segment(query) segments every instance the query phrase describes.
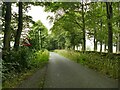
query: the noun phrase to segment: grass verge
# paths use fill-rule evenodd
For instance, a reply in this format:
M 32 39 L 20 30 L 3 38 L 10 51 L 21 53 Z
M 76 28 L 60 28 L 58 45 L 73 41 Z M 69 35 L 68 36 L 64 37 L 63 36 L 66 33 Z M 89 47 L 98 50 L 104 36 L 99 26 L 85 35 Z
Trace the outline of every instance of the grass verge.
M 119 65 L 118 64 L 120 63 L 118 63 L 120 59 L 120 56 L 114 56 L 114 55 L 109 57 L 106 53 L 106 55 L 104 55 L 97 53 L 93 52 L 95 53 L 85 53 L 72 51 L 62 50 L 56 50 L 53 52 L 55 52 L 72 60 L 85 66 L 95 70 L 96 71 L 100 72 L 102 74 L 106 75 L 111 78 L 118 79 L 120 79 L 120 77 L 118 73 L 119 69 Z

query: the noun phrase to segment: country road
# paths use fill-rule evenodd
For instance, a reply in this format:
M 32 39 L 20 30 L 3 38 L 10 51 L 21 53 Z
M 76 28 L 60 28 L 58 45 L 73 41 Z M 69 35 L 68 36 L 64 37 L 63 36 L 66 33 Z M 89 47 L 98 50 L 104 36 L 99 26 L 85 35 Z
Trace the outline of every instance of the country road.
M 22 82 L 21 83 L 17 88 L 38 88 L 42 87 L 43 89 L 48 88 L 118 88 L 118 81 L 110 78 L 108 78 L 102 75 L 97 72 L 93 71 L 92 69 L 86 68 L 86 67 L 72 61 L 56 53 L 52 52 L 50 52 L 50 57 L 48 65 L 41 69 L 37 71 L 31 76 L 27 78 L 27 79 Z M 40 84 L 42 81 L 43 83 L 40 86 Z
M 53 52 L 50 52 L 50 58 L 46 74 L 45 78 L 44 87 L 45 88 L 118 88 L 118 81 L 110 78 L 108 78 L 102 75 L 97 72 L 93 71 L 94 70 L 85 67 L 72 61 L 71 61 L 68 59 Z

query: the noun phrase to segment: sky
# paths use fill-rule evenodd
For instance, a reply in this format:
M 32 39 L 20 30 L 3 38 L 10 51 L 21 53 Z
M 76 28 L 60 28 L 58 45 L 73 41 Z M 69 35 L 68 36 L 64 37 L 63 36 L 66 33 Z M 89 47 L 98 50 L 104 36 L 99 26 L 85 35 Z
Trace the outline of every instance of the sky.
M 31 9 L 28 10 L 28 12 L 26 12 L 26 14 L 32 16 L 33 20 L 36 21 L 40 20 L 48 30 L 53 26 L 53 23 L 51 23 L 48 21 L 50 20 L 46 18 L 49 16 L 53 16 L 54 18 L 54 13 L 50 12 L 45 12 L 44 9 L 46 8 L 39 6 L 31 6 Z M 14 12 L 18 12 L 18 8 L 16 6 L 15 8 L 13 4 L 12 10 L 13 9 L 12 11 Z
M 46 8 L 39 6 L 31 6 L 31 10 L 28 10 L 30 11 L 26 14 L 32 16 L 33 20 L 36 21 L 41 20 L 41 22 L 45 25 L 48 30 L 53 26 L 53 23 L 51 23 L 48 21 L 50 20 L 46 18 L 49 16 L 53 16 L 54 18 L 54 13 L 50 12 L 45 12 L 44 9 Z

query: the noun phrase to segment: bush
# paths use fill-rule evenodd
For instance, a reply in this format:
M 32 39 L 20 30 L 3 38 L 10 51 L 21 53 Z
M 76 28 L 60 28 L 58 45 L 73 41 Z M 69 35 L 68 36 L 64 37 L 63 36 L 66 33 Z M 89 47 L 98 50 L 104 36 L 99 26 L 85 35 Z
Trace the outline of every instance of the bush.
M 30 54 L 29 51 L 29 49 L 25 47 L 23 47 L 21 48 L 17 51 L 14 51 L 14 50 L 7 53 L 6 54 L 4 60 L 2 60 L 2 69 L 3 67 L 2 71 L 3 75 L 2 74 L 3 78 L 2 81 L 3 79 L 3 81 L 9 78 L 12 78 L 11 75 L 12 74 L 14 73 L 15 76 L 16 74 L 21 72 L 27 69 L 29 65 L 28 65 L 27 61 L 28 63 L 28 58 Z
M 6 59 L 2 60 L 2 81 L 4 82 L 6 80 L 14 78 L 14 76 L 15 76 L 21 73 L 22 72 L 26 72 L 24 71 L 29 70 L 35 68 L 40 68 L 38 67 L 45 65 L 48 60 L 49 56 L 49 52 L 46 50 L 37 51 L 35 50 L 31 50 L 27 47 L 22 47 L 17 51 L 13 51 L 15 50 L 6 53 L 5 58 Z
M 39 67 L 48 62 L 49 58 L 49 52 L 46 50 L 40 50 L 42 51 L 38 51 L 34 53 L 31 57 L 30 61 L 30 65 L 33 67 L 37 67 L 35 68 Z

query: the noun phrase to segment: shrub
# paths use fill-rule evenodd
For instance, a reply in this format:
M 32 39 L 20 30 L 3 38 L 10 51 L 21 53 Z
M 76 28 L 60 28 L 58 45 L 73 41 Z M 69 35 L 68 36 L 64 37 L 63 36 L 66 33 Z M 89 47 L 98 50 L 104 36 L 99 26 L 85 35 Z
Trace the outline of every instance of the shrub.
M 28 58 L 30 54 L 29 51 L 29 49 L 25 47 L 21 47 L 18 51 L 14 51 L 14 50 L 7 53 L 4 60 L 2 60 L 2 69 L 3 67 L 2 71 L 3 75 L 2 74 L 3 78 L 2 81 L 3 79 L 3 81 L 9 78 L 11 78 L 11 74 L 15 73 L 13 74 L 16 75 L 16 74 L 21 72 L 27 69 L 29 65 L 28 65 L 27 61 L 28 63 Z
M 49 59 L 49 52 L 46 50 L 42 50 L 35 52 L 31 57 L 30 61 L 30 65 L 33 67 L 37 67 L 36 68 L 40 66 L 42 66 L 42 64 L 46 63 Z
M 28 70 L 35 68 L 39 68 L 39 66 L 43 66 L 43 62 L 45 64 L 48 60 L 49 56 L 49 52 L 46 50 L 37 51 L 35 50 L 31 50 L 27 47 L 22 47 L 17 51 L 13 51 L 15 50 L 6 53 L 5 58 L 6 59 L 2 60 L 2 79 L 3 77 L 2 81 L 4 82 L 5 80 L 13 78 L 14 76 L 19 74 L 20 73 L 25 71 Z

